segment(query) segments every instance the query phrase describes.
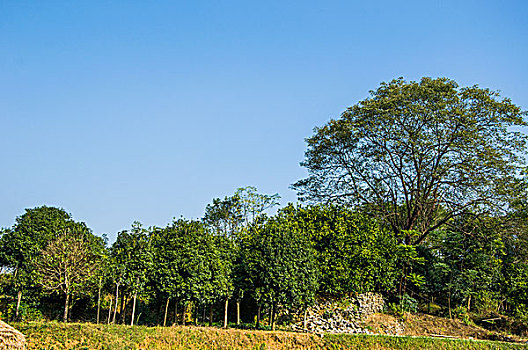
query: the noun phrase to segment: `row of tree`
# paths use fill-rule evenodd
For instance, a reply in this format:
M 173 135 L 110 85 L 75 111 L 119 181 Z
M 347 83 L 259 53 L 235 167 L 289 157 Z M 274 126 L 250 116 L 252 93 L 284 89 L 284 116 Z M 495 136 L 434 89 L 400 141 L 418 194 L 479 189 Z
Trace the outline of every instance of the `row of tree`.
M 136 222 L 130 229 L 119 233 L 115 242 L 109 248 L 83 224 L 74 222 L 64 210 L 50 207 L 27 209 L 12 228 L 4 231 L 0 240 L 3 266 L 1 298 L 2 315 L 16 319 L 38 317 L 70 319 L 74 307 L 73 319 L 113 323 L 163 324 L 221 321 L 225 326 L 230 321 L 261 324 L 262 309 L 268 310 L 266 318 L 272 328 L 278 315 L 302 313 L 319 296 L 344 296 L 354 293 L 376 291 L 405 308 L 402 301 L 441 305 L 447 315 L 459 306 L 468 311 L 523 313 L 528 301 L 528 265 L 525 236 L 518 235 L 518 227 L 505 226 L 506 218 L 487 218 L 486 223 L 469 216 L 455 224 L 459 227 L 437 231 L 427 246 L 408 246 L 389 229 L 367 214 L 340 206 L 285 206 L 272 216 L 261 214 L 246 222 L 232 206 L 220 220 L 211 221 L 211 215 L 234 197 L 228 197 L 209 206 L 205 218 L 201 221 L 178 219 L 163 228 L 153 227 L 146 229 Z M 506 220 L 522 224 L 524 216 Z
M 59 295 L 63 299 L 62 320 L 68 321 L 73 306 L 77 303 L 77 319 L 94 317 L 97 322 L 102 321 L 101 307 L 107 310 L 107 322 L 124 322 L 127 314 L 132 325 L 140 318 L 136 308 L 140 302 L 144 322 L 151 323 L 155 314 L 160 324 L 160 313 L 155 313 L 153 306 L 164 302 L 163 324 L 167 323 L 169 304 L 172 299 L 175 307 L 174 319 L 178 313 L 177 308 L 181 306 L 181 323 L 193 318 L 189 310 L 209 306 L 209 322 L 213 322 L 213 311 L 221 303 L 225 304 L 223 323 L 227 324 L 228 301 L 234 298 L 237 302 L 237 322 L 240 322 L 240 303 L 245 295 L 258 303 L 258 308 L 269 304 L 274 310 L 278 306 L 298 306 L 309 303 L 313 298 L 317 276 L 314 266 L 312 251 L 305 238 L 285 221 L 262 214 L 265 210 L 277 204 L 278 195 L 259 195 L 255 188 L 249 187 L 238 190 L 233 196 L 214 200 L 206 209 L 203 220 L 176 219 L 165 228 L 153 227 L 146 229 L 136 221 L 129 230 L 120 232 L 112 246 L 106 247 L 106 239 L 95 236 L 85 224 L 76 222 L 62 209 L 50 207 L 27 209 L 12 228 L 3 230 L 0 240 L 0 262 L 4 268 L 3 291 L 4 313 L 20 319 L 24 304 L 51 318 L 56 317 L 57 301 L 52 298 Z M 298 256 L 304 250 L 308 253 Z
M 222 320 L 224 325 L 230 320 L 260 323 L 263 310 L 272 328 L 279 314 L 284 320 L 306 309 L 319 296 L 337 296 L 372 291 L 383 293 L 395 308 L 413 310 L 420 304 L 447 315 L 463 312 L 526 314 L 528 298 L 527 187 L 525 162 L 526 138 L 517 128 L 525 126 L 526 113 L 499 94 L 476 86 L 461 89 L 453 80 L 424 78 L 419 82 L 405 82 L 402 78 L 381 85 L 371 96 L 346 110 L 340 118 L 316 129 L 309 142 L 304 163 L 310 176 L 293 184 L 305 206 L 291 204 L 270 215 L 265 211 L 278 205 L 278 195 L 260 195 L 254 187 L 241 188 L 231 196 L 211 201 L 202 220 L 177 219 L 165 227 L 144 228 L 138 223 L 120 234 L 109 248 L 105 239 L 95 236 L 85 224 L 76 222 L 62 209 L 44 207 L 29 209 L 0 238 L 0 262 L 4 269 L 1 282 L 3 314 L 17 318 L 32 312 L 56 319 L 59 299 L 64 322 L 70 317 L 103 321 L 102 311 L 106 311 L 106 322 L 159 324 Z

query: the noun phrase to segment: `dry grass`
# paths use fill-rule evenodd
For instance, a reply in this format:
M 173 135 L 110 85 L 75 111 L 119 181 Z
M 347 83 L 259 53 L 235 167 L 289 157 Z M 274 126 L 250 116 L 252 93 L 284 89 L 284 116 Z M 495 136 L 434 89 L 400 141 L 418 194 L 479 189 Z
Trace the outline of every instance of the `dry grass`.
M 455 336 L 464 338 L 485 339 L 489 339 L 492 333 L 476 325 L 466 324 L 459 320 L 443 318 L 424 314 L 407 314 L 405 317 L 406 330 L 405 335 L 419 335 L 440 334 L 450 336 Z
M 28 343 L 28 349 L 50 350 L 55 349 L 100 349 L 117 350 L 132 349 L 167 350 L 194 349 L 272 349 L 280 350 L 293 349 L 330 349 L 334 350 L 355 349 L 403 349 L 407 350 L 426 349 L 522 349 L 524 345 L 493 342 L 405 337 L 337 335 L 327 335 L 320 337 L 315 335 L 289 332 L 277 332 L 212 328 L 204 327 L 155 327 L 112 325 L 76 324 L 65 324 L 54 322 L 46 323 L 23 323 L 15 325 L 26 335 Z
M 25 349 L 25 343 L 26 343 L 24 335 L 14 328 L 0 320 L 0 350 L 14 350 Z

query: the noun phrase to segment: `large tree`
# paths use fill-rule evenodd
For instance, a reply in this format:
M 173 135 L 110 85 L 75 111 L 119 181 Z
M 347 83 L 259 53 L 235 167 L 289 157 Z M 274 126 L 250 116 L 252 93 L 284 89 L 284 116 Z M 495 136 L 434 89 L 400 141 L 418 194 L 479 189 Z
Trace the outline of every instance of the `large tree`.
M 16 224 L 10 229 L 5 231 L 0 240 L 0 263 L 5 266 L 11 268 L 13 272 L 13 280 L 14 286 L 17 291 L 17 301 L 15 314 L 15 318 L 19 318 L 19 311 L 22 299 L 23 292 L 33 288 L 38 288 L 35 282 L 33 263 L 50 241 L 56 238 L 61 234 L 67 231 L 74 232 L 82 232 L 86 233 L 90 231 L 83 222 L 75 222 L 70 214 L 63 209 L 52 207 L 42 206 L 37 208 L 26 209 L 24 214 L 16 218 Z
M 178 219 L 164 229 L 158 229 L 153 232 L 153 245 L 154 259 L 153 268 L 157 286 L 167 299 L 164 320 L 165 325 L 167 316 L 167 310 L 170 299 L 176 299 L 176 306 L 179 301 L 183 303 L 182 319 L 185 323 L 187 306 L 191 302 L 197 305 L 210 305 L 221 300 L 226 302 L 232 294 L 232 282 L 230 277 L 232 266 L 229 242 L 225 236 L 215 236 L 207 230 L 201 221 Z
M 316 128 L 313 136 L 307 139 L 308 147 L 302 165 L 308 169 L 309 176 L 293 185 L 302 199 L 314 202 L 338 202 L 364 206 L 370 211 L 377 213 L 406 244 L 420 244 L 430 233 L 456 217 L 470 212 L 480 214 L 508 208 L 512 196 L 521 192 L 521 173 L 524 165 L 525 137 L 515 128 L 527 125 L 523 119 L 526 113 L 498 93 L 475 86 L 460 88 L 454 80 L 424 78 L 419 82 L 407 82 L 400 78 L 381 85 L 370 97 L 349 108 L 336 120 L 332 120 L 322 127 Z
M 88 291 L 92 284 L 96 283 L 95 278 L 97 272 L 101 267 L 101 257 L 100 253 L 104 248 L 104 241 L 92 235 L 91 232 L 77 232 L 68 230 L 59 234 L 58 237 L 51 241 L 41 253 L 33 262 L 33 266 L 37 272 L 38 280 L 45 289 L 54 292 L 60 292 L 64 294 L 65 299 L 63 318 L 64 323 L 68 321 L 68 314 L 70 307 L 70 302 L 81 293 Z
M 265 215 L 258 218 L 251 226 L 248 234 L 243 237 L 241 244 L 244 268 L 251 288 L 251 293 L 258 305 L 257 326 L 260 320 L 260 310 L 262 304 L 268 304 L 271 309 L 270 322 L 273 330 L 275 326 L 275 317 L 278 307 L 300 308 L 309 306 L 314 300 L 318 285 L 320 271 L 316 263 L 315 251 L 312 247 L 308 236 L 303 232 L 294 218 L 283 215 L 269 218 Z
M 222 200 L 218 198 L 213 199 L 212 203 L 207 205 L 203 221 L 206 226 L 213 232 L 224 256 L 222 260 L 236 271 L 230 271 L 230 282 L 234 287 L 234 294 L 236 301 L 237 314 L 236 319 L 237 325 L 240 324 L 240 309 L 241 301 L 248 286 L 248 282 L 244 271 L 241 253 L 238 245 L 240 239 L 258 216 L 262 214 L 267 210 L 279 205 L 280 197 L 278 193 L 271 195 L 258 193 L 257 188 L 252 186 L 237 188 L 233 196 L 227 196 Z M 226 302 L 226 314 L 223 322 L 227 325 L 227 300 Z

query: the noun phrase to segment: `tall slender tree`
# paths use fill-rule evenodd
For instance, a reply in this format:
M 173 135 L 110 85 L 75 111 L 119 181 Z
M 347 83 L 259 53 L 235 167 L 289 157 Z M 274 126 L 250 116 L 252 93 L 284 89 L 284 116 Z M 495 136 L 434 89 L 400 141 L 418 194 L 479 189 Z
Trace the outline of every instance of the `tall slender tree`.
M 130 325 L 134 325 L 135 319 L 135 312 L 138 295 L 144 292 L 147 284 L 153 258 L 149 233 L 139 222 L 133 222 L 131 231 L 124 231 L 120 232 L 112 248 L 114 252 L 115 259 L 123 269 L 123 280 L 124 284 L 128 289 L 132 296 L 132 312 Z

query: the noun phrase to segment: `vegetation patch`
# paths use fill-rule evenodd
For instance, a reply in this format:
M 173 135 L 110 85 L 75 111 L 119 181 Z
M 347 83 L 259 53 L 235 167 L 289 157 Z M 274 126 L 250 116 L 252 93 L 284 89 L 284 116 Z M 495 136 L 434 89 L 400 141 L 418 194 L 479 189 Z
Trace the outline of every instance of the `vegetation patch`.
M 310 334 L 287 332 L 252 331 L 233 329 L 223 329 L 208 327 L 155 327 L 114 325 L 76 324 L 30 322 L 15 324 L 27 337 L 28 349 L 106 349 L 110 350 L 139 349 L 298 349 L 406 349 L 523 349 L 527 346 L 520 344 L 482 341 L 418 337 L 407 337 L 327 334 L 322 337 Z

